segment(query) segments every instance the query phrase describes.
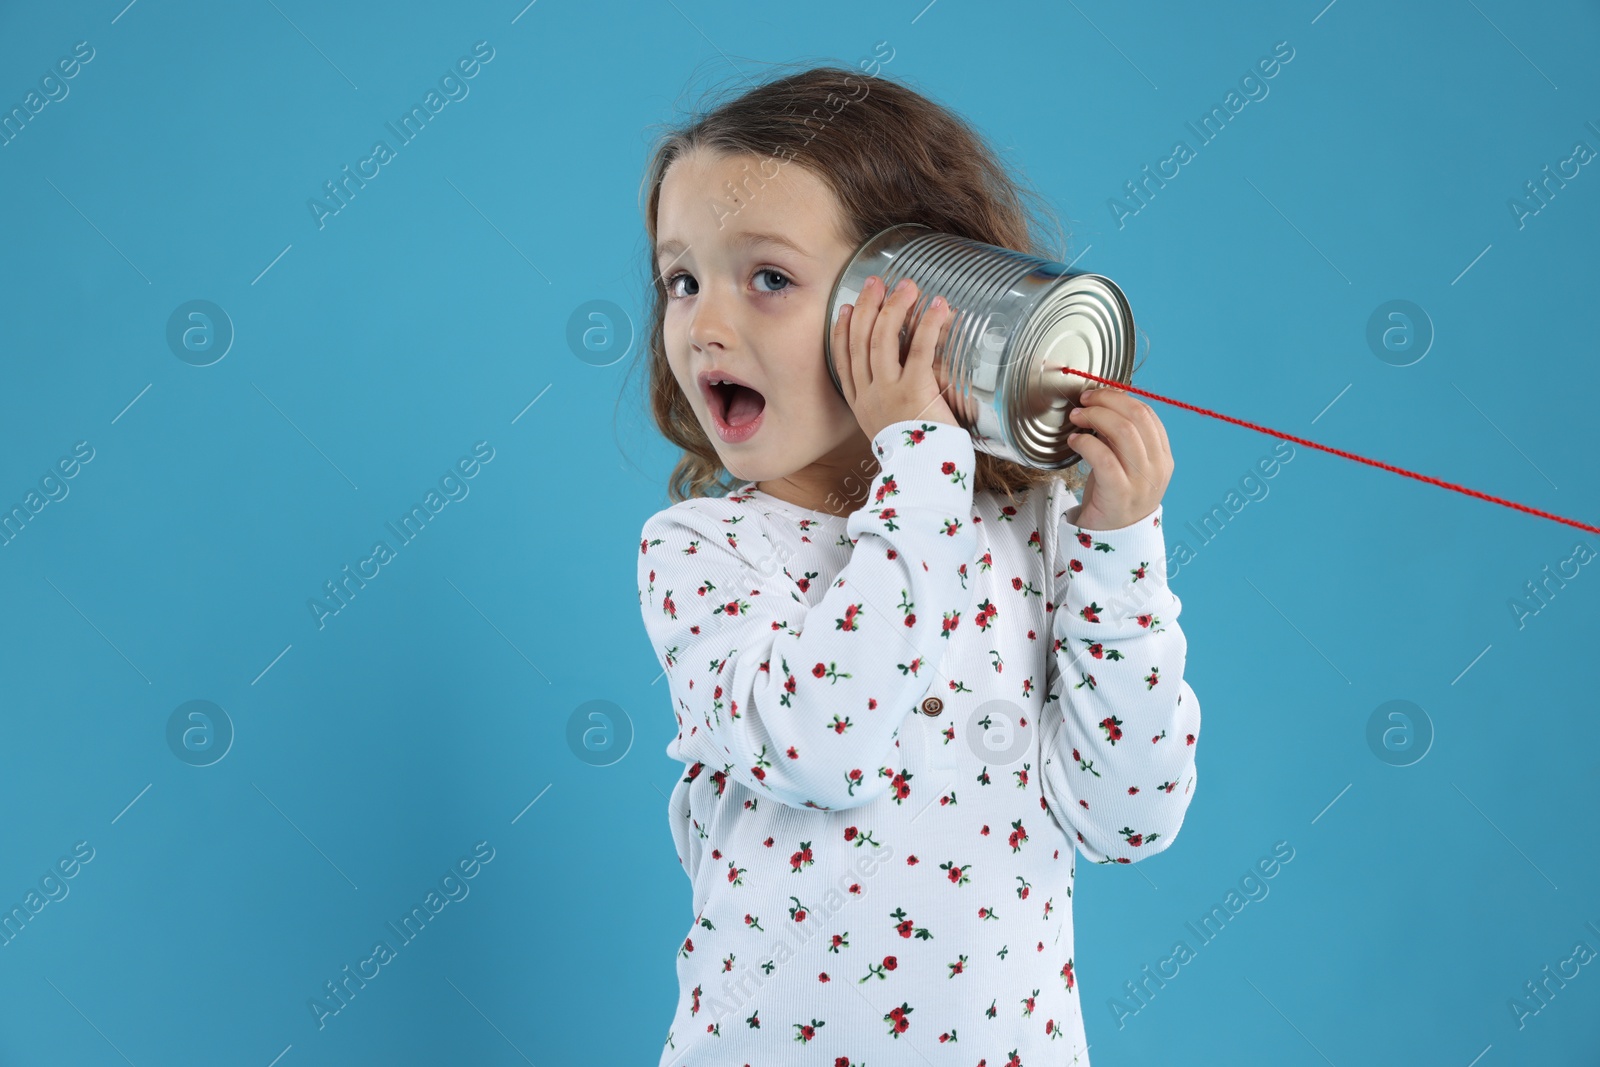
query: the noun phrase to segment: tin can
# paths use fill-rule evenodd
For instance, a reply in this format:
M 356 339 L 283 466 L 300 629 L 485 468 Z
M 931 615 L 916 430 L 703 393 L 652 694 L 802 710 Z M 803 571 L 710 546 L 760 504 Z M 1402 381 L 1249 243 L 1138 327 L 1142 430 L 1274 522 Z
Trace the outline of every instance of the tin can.
M 876 274 L 890 291 L 901 278 L 911 278 L 919 293 L 901 332 L 902 362 L 911 336 L 933 298 L 942 295 L 954 313 L 946 338 L 934 354 L 934 373 L 952 413 L 981 451 L 1033 468 L 1060 470 L 1082 459 L 1066 442 L 1075 430 L 1068 417 L 1088 379 L 1062 371 L 1069 367 L 1126 384 L 1130 382 L 1135 341 L 1133 316 L 1125 295 L 1113 281 L 1099 274 L 1074 272 L 1062 263 L 936 231 L 915 222 L 887 227 L 864 242 L 845 265 L 832 290 L 824 339 L 826 362 L 834 387 L 844 396 L 830 343 L 841 305 L 857 303 L 865 279 Z

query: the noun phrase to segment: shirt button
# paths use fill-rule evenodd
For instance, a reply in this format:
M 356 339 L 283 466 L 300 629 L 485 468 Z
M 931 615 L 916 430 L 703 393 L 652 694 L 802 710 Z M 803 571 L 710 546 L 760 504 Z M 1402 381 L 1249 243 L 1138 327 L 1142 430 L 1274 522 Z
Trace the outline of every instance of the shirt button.
M 935 717 L 941 714 L 943 706 L 940 699 L 936 697 L 929 697 L 922 702 L 921 709 L 924 714 L 929 717 Z

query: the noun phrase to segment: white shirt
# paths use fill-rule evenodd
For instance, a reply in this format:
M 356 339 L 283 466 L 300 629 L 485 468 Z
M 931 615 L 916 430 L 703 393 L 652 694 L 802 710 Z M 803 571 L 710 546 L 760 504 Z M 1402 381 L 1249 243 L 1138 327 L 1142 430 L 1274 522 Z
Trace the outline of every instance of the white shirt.
M 880 469 L 861 508 L 844 517 L 803 509 L 745 484 L 725 497 L 688 499 L 655 514 L 643 525 L 637 579 L 644 625 L 668 678 L 679 731 L 666 753 L 686 766 L 668 811 L 678 856 L 692 882 L 694 919 L 677 955 L 680 996 L 659 1063 L 664 1067 L 920 1064 L 1001 1067 L 1089 1064 L 1073 955 L 1074 848 L 1096 863 L 1131 863 L 1166 849 L 1177 835 L 1195 787 L 1200 705 L 1183 678 L 1187 642 L 1177 624 L 1181 602 L 1166 586 L 1161 509 L 1116 531 L 1079 530 L 1075 497 L 1058 479 L 1018 497 L 972 492 L 976 457 L 969 433 L 951 425 L 909 420 L 887 426 L 872 440 Z

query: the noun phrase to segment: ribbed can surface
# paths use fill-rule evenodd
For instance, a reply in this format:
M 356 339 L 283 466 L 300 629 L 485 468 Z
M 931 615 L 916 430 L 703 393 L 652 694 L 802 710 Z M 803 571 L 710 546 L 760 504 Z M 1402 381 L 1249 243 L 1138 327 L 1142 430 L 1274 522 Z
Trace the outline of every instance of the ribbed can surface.
M 842 270 L 831 295 L 824 345 L 830 378 L 843 396 L 831 346 L 832 328 L 843 305 L 857 303 L 865 279 L 876 274 L 890 291 L 901 278 L 911 278 L 919 291 L 901 336 L 902 350 L 932 299 L 940 295 L 955 312 L 947 337 L 934 354 L 934 372 L 954 416 L 971 434 L 976 448 L 1023 465 L 1045 469 L 1065 468 L 1082 458 L 1065 443 L 1074 428 L 1067 418 L 1088 378 L 1062 372 L 1069 367 L 1127 384 L 1131 376 L 1135 338 L 1131 309 L 1120 287 L 1102 275 L 1075 272 L 1058 262 L 940 232 L 920 224 L 906 223 L 888 227 L 865 241 Z

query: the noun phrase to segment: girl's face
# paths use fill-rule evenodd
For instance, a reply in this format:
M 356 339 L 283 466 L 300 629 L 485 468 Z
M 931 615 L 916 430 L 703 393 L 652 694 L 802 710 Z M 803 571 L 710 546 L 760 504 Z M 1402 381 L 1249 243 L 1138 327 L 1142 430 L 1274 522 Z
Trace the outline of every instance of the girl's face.
M 658 204 L 656 269 L 668 295 L 663 330 L 668 363 L 725 468 L 737 479 L 760 482 L 762 491 L 809 509 L 847 515 L 850 509 L 840 488 L 854 472 L 858 483 L 868 483 L 875 472 L 870 443 L 828 375 L 823 348 L 830 289 L 855 247 L 840 235 L 841 210 L 830 190 L 814 174 L 796 163 L 696 150 L 677 159 L 664 173 Z M 748 387 L 711 386 L 710 380 L 730 378 Z

